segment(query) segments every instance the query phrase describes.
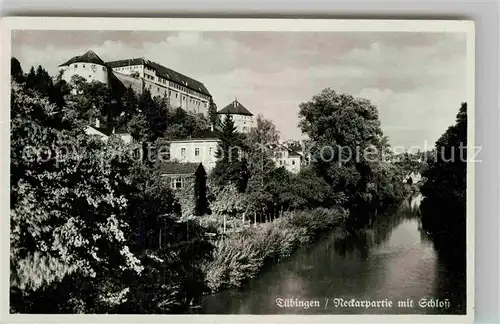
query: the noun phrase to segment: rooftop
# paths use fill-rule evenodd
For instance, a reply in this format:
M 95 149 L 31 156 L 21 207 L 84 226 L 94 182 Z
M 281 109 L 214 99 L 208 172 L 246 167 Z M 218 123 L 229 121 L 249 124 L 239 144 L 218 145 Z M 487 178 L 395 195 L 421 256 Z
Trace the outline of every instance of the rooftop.
M 229 104 L 225 107 L 218 111 L 218 114 L 231 114 L 244 115 L 253 116 L 253 114 L 247 109 L 236 99 L 234 101 Z
M 58 66 L 67 66 L 74 63 L 89 63 L 98 64 L 104 66 L 106 66 L 106 64 L 96 53 L 91 50 L 88 50 L 87 52 L 82 55 L 74 57 L 64 63 Z
M 188 138 L 176 139 L 170 140 L 170 142 L 182 142 L 196 140 L 219 140 L 220 136 L 220 132 L 216 130 L 212 131 L 213 130 L 206 130 L 194 136 Z
M 208 96 L 212 96 L 211 95 L 208 90 L 203 83 L 159 64 L 143 58 L 134 58 L 130 59 L 127 59 L 108 62 L 106 63 L 109 67 L 114 68 L 126 66 L 140 65 L 144 65 L 149 67 L 155 70 L 156 74 L 164 78 L 186 87 L 190 89 L 204 94 Z

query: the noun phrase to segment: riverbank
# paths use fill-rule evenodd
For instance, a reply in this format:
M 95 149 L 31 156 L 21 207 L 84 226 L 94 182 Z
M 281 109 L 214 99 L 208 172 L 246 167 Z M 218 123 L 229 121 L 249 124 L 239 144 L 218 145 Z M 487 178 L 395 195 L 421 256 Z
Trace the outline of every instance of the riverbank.
M 281 217 L 271 222 L 259 224 L 230 234 L 222 238 L 216 243 L 213 253 L 213 259 L 204 266 L 207 286 L 213 292 L 232 287 L 240 287 L 244 282 L 257 276 L 261 269 L 267 264 L 288 258 L 299 247 L 310 243 L 318 238 L 320 234 L 341 226 L 347 217 L 347 211 L 340 209 L 317 209 L 313 210 L 286 213 Z

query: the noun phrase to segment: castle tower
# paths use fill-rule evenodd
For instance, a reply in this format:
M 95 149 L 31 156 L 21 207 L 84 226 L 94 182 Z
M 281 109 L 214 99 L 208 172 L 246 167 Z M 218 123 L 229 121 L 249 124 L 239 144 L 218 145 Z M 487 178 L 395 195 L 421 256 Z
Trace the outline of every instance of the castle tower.
M 62 77 L 65 81 L 69 83 L 72 77 L 76 75 L 80 76 L 84 78 L 89 82 L 96 81 L 106 84 L 108 84 L 109 80 L 109 69 L 105 62 L 94 52 L 90 50 L 80 56 L 76 56 L 72 58 L 66 62 L 60 65 L 59 67 L 62 72 Z
M 218 113 L 222 120 L 228 114 L 232 116 L 233 120 L 238 132 L 243 133 L 249 133 L 252 127 L 254 127 L 254 123 L 253 114 L 246 108 L 236 99 L 235 100 L 222 109 L 218 111 Z

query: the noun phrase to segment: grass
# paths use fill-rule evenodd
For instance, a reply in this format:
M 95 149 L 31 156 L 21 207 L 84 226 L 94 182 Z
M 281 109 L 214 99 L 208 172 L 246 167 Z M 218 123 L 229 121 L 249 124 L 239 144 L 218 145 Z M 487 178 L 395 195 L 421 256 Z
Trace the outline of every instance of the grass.
M 238 232 L 234 232 L 216 242 L 212 260 L 204 266 L 207 286 L 214 292 L 225 288 L 241 286 L 246 280 L 256 277 L 265 264 L 287 258 L 300 246 L 311 242 L 324 232 L 342 224 L 347 215 L 345 211 L 338 209 L 317 209 L 313 210 L 288 213 L 272 222 L 257 225 Z

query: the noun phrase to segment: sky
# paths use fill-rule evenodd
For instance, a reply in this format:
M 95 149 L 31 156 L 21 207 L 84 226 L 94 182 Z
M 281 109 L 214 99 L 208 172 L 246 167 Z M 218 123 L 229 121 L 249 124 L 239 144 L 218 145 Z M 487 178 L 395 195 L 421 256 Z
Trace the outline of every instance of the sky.
M 466 100 L 466 35 L 458 33 L 371 32 L 227 32 L 67 31 L 15 30 L 12 34 L 12 55 L 20 61 L 26 73 L 32 65 L 41 65 L 53 75 L 57 75 L 58 65 L 92 48 L 104 61 L 141 57 L 154 61 L 204 83 L 220 110 L 235 99 L 256 115 L 260 114 L 274 122 L 283 140 L 303 138 L 298 123 L 299 104 L 310 100 L 328 86 L 338 92 L 368 99 L 378 107 L 382 128 L 393 146 L 403 147 L 432 145 L 447 128 L 453 124 L 461 103 Z

